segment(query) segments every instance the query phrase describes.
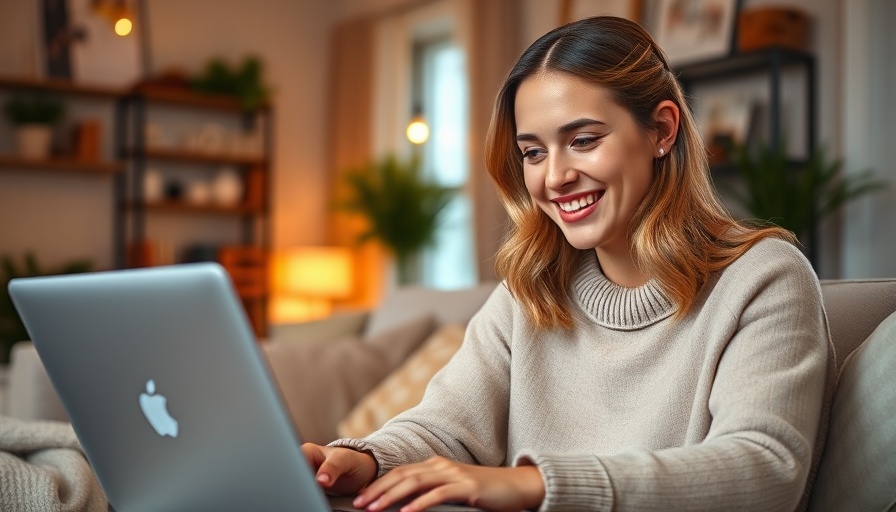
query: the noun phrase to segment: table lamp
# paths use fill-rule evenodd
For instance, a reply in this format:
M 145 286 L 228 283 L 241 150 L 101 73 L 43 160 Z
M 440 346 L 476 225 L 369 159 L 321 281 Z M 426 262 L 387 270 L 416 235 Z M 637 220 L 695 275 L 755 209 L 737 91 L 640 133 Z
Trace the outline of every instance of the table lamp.
M 292 248 L 275 252 L 272 264 L 272 286 L 273 294 L 271 302 L 270 315 L 272 323 L 286 323 L 303 322 L 328 317 L 332 312 L 332 302 L 337 299 L 350 297 L 353 291 L 353 256 L 349 247 L 323 246 L 307 246 Z

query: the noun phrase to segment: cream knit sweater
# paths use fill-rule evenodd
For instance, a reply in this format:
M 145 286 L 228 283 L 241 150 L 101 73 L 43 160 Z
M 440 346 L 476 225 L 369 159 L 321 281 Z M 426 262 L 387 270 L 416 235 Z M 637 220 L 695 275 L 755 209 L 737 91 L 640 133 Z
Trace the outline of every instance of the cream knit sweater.
M 80 445 L 69 423 L 45 421 L 26 421 L 0 416 L 0 512 L 106 512 L 108 508 L 106 498 L 81 450 Z
M 771 239 L 762 241 L 706 283 L 692 311 L 680 322 L 669 318 L 676 309 L 653 281 L 634 289 L 621 288 L 603 277 L 592 252 L 585 252 L 571 288 L 577 324 L 573 330 L 535 331 L 506 287 L 500 286 L 470 323 L 461 350 L 431 382 L 420 405 L 400 415 L 365 440 L 339 440 L 332 444 L 372 451 L 382 471 L 438 455 L 464 462 L 492 466 L 536 463 L 543 476 L 547 492 L 540 511 L 795 510 L 810 472 L 825 400 L 830 345 L 817 277 L 803 256 L 791 244 Z

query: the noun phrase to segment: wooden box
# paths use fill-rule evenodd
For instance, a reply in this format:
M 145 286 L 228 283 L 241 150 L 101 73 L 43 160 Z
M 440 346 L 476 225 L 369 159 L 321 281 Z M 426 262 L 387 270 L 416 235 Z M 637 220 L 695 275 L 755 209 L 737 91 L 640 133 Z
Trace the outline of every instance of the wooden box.
M 798 51 L 806 51 L 808 47 L 810 22 L 808 15 L 800 9 L 789 7 L 759 7 L 741 12 L 738 18 L 738 51 L 745 52 L 771 47 L 781 47 Z

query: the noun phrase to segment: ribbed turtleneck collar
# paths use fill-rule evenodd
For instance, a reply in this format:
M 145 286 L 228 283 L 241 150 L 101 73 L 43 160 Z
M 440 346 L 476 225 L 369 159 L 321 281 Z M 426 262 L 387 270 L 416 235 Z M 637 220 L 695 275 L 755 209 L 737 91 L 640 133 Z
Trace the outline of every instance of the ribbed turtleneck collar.
M 661 290 L 658 284 L 652 279 L 642 286 L 634 288 L 626 288 L 609 281 L 600 270 L 595 253 L 586 253 L 580 260 L 579 266 L 572 280 L 572 298 L 591 320 L 604 327 L 619 330 L 637 330 L 658 322 L 672 315 L 677 309 L 673 303 Z

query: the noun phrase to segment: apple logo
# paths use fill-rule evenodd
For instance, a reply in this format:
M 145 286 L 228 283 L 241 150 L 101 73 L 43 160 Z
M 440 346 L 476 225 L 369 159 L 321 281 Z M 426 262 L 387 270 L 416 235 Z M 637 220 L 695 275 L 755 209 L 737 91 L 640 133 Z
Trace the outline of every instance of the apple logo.
M 140 406 L 145 416 L 155 431 L 161 436 L 166 436 L 177 437 L 178 433 L 178 422 L 171 416 L 167 410 L 167 400 L 165 396 L 159 394 L 155 394 L 155 381 L 151 379 L 146 382 L 146 393 L 142 393 L 139 398 Z

